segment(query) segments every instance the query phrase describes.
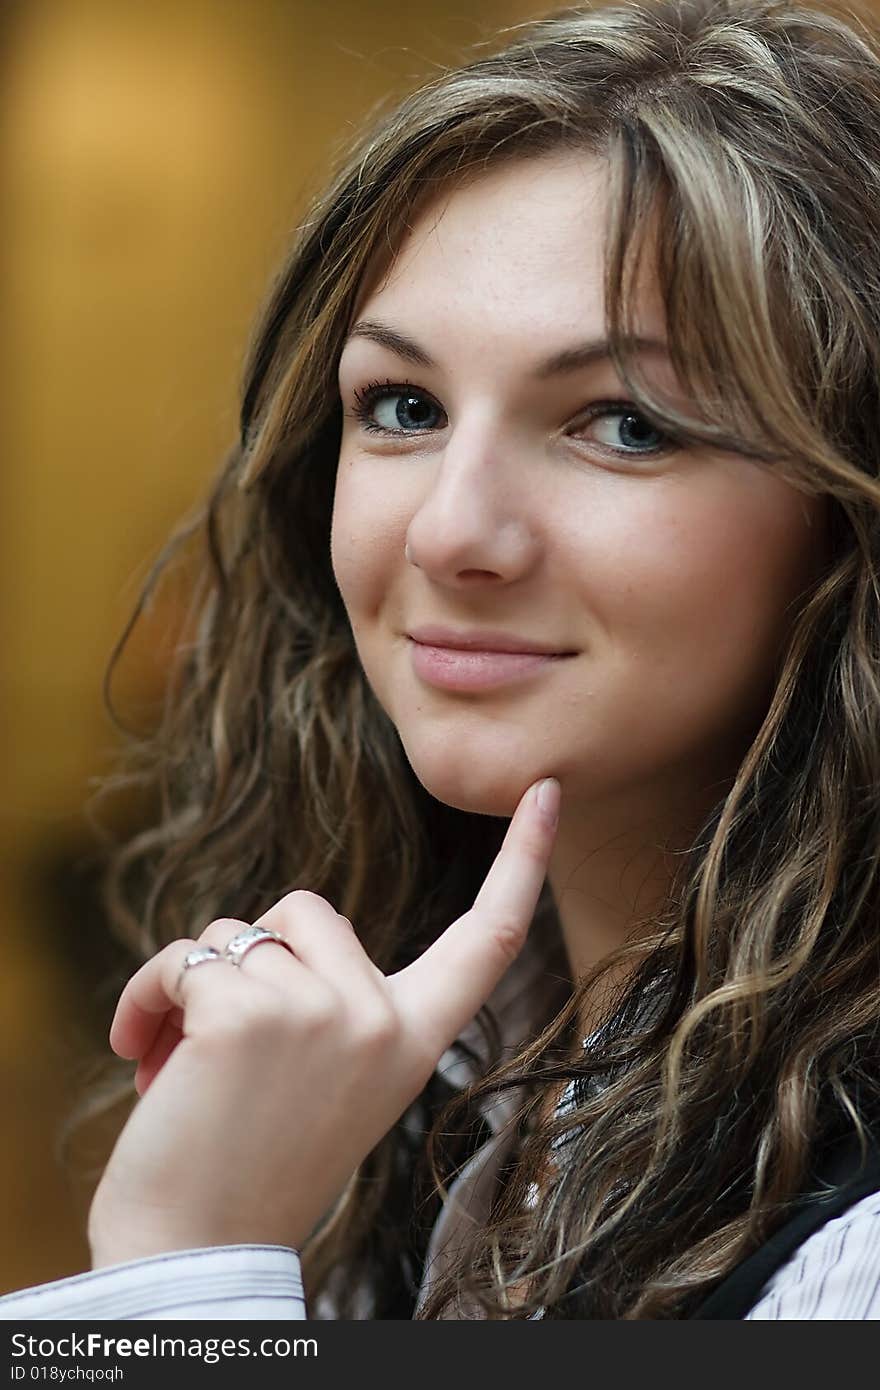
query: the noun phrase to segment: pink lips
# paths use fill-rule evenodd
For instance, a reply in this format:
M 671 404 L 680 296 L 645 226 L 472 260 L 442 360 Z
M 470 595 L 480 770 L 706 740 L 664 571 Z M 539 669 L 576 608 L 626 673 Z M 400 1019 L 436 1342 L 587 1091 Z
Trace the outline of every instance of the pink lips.
M 462 649 L 428 644 L 409 638 L 412 665 L 416 675 L 430 684 L 445 689 L 462 692 L 487 689 L 523 679 L 563 659 L 568 654 Z

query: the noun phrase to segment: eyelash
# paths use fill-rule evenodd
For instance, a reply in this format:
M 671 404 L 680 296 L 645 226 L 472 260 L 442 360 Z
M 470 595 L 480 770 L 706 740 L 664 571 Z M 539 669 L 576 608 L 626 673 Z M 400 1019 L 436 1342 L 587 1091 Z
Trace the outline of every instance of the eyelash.
M 355 403 L 351 413 L 364 430 L 390 437 L 400 438 L 430 432 L 426 430 L 392 430 L 377 424 L 371 418 L 370 411 L 380 399 L 406 392 L 423 397 L 437 405 L 429 394 L 410 381 L 396 382 L 387 379 L 383 382 L 376 380 L 353 392 Z M 615 415 L 632 415 L 650 426 L 664 440 L 664 445 L 655 449 L 631 450 L 616 449 L 608 445 L 597 446 L 610 453 L 624 458 L 659 457 L 679 447 L 681 443 L 673 436 L 658 429 L 644 413 L 638 410 L 633 403 L 626 400 L 605 400 L 593 403 L 583 424 L 587 424 L 597 419 Z

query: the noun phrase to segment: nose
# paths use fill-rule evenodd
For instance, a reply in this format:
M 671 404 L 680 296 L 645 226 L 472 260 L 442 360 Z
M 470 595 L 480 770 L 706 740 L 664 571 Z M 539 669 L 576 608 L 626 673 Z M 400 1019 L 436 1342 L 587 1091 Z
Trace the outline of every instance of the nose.
M 528 464 L 487 422 L 465 430 L 461 424 L 436 461 L 430 476 L 426 475 L 426 488 L 407 525 L 405 554 L 408 561 L 437 582 L 455 586 L 471 583 L 478 578 L 509 582 L 522 577 L 535 565 L 541 548 L 535 513 L 535 498 L 523 484 Z

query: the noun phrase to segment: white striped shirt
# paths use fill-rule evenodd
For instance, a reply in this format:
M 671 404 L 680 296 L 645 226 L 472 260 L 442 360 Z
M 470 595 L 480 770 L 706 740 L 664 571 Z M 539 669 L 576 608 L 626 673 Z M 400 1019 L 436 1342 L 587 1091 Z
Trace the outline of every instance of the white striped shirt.
M 880 1320 L 880 1191 L 867 1195 L 838 1216 L 831 1219 L 811 1235 L 777 1271 L 764 1286 L 759 1300 L 746 1315 L 746 1320 Z
M 287 1247 L 266 1245 L 241 1245 L 176 1252 L 105 1267 L 0 1297 L 0 1317 L 5 1320 L 159 1320 L 170 1319 L 273 1320 L 304 1319 L 306 1314 L 298 1255 Z

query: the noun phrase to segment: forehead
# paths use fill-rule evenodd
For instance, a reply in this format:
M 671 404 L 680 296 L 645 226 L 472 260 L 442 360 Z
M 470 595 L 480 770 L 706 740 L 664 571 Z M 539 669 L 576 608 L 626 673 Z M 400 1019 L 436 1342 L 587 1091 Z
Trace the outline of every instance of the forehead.
M 604 158 L 586 153 L 565 151 L 508 161 L 447 190 L 421 209 L 391 259 L 365 276 L 354 317 L 381 312 L 383 318 L 416 312 L 421 322 L 436 315 L 441 323 L 453 309 L 460 329 L 471 317 L 476 325 L 514 324 L 525 333 L 539 332 L 545 324 L 555 332 L 601 331 L 604 318 L 605 225 L 608 171 Z M 641 331 L 661 336 L 664 318 L 662 298 L 647 259 L 640 275 L 637 315 Z

